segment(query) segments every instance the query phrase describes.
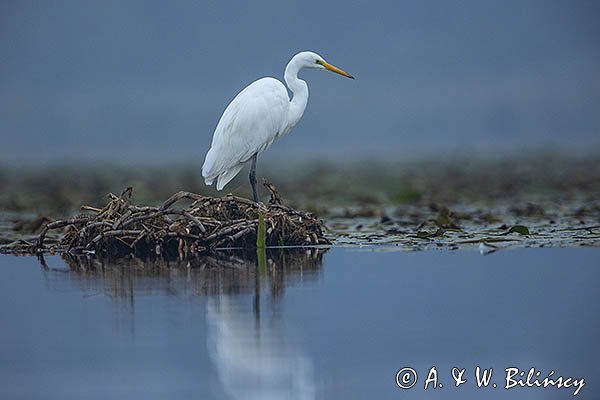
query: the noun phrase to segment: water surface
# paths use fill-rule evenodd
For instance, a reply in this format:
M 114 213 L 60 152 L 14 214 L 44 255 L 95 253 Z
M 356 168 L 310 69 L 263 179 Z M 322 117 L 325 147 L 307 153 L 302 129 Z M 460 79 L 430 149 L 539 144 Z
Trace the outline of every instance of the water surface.
M 0 398 L 89 399 L 112 398 L 276 399 L 517 398 L 572 399 L 574 388 L 504 388 L 505 368 L 514 367 L 527 371 L 534 366 L 543 379 L 553 369 L 556 376 L 585 378 L 585 384 L 576 398 L 594 398 L 598 395 L 600 316 L 600 249 L 525 249 L 501 251 L 485 256 L 472 251 L 389 252 L 336 248 L 326 252 L 273 252 L 261 267 L 241 256 L 199 260 L 190 264 L 129 262 L 117 264 L 47 257 L 43 265 L 34 257 L 0 256 Z M 399 389 L 395 375 L 402 367 L 412 367 L 418 374 L 418 382 L 412 389 Z M 499 387 L 476 388 L 474 367 L 494 368 L 492 381 Z M 424 390 L 424 380 L 434 365 L 443 388 Z M 450 372 L 453 367 L 465 368 L 468 382 L 456 389 Z

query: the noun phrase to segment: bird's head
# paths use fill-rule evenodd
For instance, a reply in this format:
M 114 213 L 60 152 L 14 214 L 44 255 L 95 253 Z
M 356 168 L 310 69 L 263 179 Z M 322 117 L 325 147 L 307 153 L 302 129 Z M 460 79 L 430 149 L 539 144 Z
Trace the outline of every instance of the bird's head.
M 316 53 L 307 51 L 296 54 L 293 59 L 294 60 L 295 58 L 302 68 L 312 68 L 326 70 L 342 75 L 348 78 L 354 79 L 354 77 L 346 72 L 332 65 L 325 61 L 323 57 Z

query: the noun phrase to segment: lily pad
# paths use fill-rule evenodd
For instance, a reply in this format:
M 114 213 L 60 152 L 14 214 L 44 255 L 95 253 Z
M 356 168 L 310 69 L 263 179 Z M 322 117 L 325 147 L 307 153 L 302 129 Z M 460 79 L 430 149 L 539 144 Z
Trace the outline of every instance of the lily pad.
M 515 225 L 511 227 L 506 234 L 514 233 L 518 233 L 522 235 L 530 235 L 529 229 L 526 226 L 522 225 Z

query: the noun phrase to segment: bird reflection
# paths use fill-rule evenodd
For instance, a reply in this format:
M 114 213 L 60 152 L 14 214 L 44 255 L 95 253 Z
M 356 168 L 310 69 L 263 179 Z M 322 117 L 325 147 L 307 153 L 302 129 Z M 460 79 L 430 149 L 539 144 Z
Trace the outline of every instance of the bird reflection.
M 248 305 L 229 295 L 223 295 L 208 300 L 206 315 L 209 329 L 208 346 L 211 357 L 216 367 L 220 381 L 225 392 L 234 399 L 315 399 L 314 377 L 312 360 L 302 351 L 302 347 L 294 337 L 294 333 L 285 327 L 277 317 L 266 320 L 259 318 L 253 318 Z

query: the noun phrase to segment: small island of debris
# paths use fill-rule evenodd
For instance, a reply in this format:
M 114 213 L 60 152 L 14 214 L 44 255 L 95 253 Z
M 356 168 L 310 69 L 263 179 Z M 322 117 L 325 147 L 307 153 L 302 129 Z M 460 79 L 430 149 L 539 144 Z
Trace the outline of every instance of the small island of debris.
M 311 213 L 295 210 L 281 204 L 274 188 L 266 186 L 271 192 L 271 201 L 267 205 L 229 194 L 218 198 L 182 191 L 174 194 L 159 206 L 141 206 L 132 203 L 132 189 L 128 188 L 119 196 L 109 193 L 107 205 L 100 208 L 85 205 L 81 207 L 86 213 L 69 219 L 50 222 L 44 226 L 36 243 L 20 241 L 3 251 L 15 253 L 66 252 L 74 254 L 94 254 L 112 257 L 131 255 L 141 257 L 158 256 L 182 258 L 210 252 L 223 248 L 252 248 L 257 246 L 291 246 L 326 245 L 330 243 L 323 234 L 324 224 Z M 62 236 L 54 240 L 48 239 L 48 233 L 63 229 Z

